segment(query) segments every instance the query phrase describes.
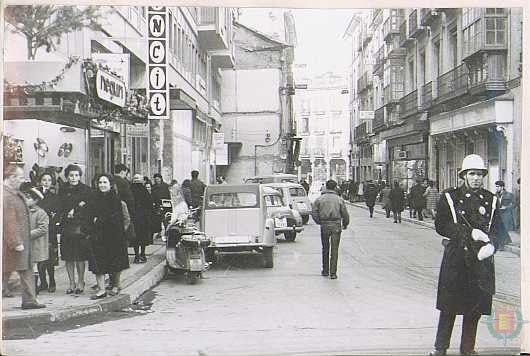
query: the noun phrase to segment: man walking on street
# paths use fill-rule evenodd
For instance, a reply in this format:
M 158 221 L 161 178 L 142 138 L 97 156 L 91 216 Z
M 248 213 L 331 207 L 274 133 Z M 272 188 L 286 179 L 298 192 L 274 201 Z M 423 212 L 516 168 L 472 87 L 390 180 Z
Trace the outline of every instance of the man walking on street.
M 200 207 L 202 202 L 202 197 L 204 193 L 204 190 L 206 186 L 199 178 L 198 180 L 199 173 L 196 169 L 191 172 L 191 176 L 192 178 L 190 183 L 191 193 L 191 197 L 192 207 L 195 208 Z
M 490 315 L 492 307 L 492 296 L 495 292 L 495 277 L 493 256 L 495 240 L 507 235 L 498 211 L 497 196 L 482 188 L 484 176 L 488 173 L 483 160 L 480 156 L 473 154 L 465 157 L 458 176 L 465 181 L 461 187 L 445 190 L 438 201 L 435 224 L 436 232 L 444 237 L 442 243 L 445 248 L 440 270 L 436 306 L 440 313 L 434 351 L 429 355 L 444 356 L 449 346 L 456 315 L 463 315 L 463 322 L 460 349 L 461 355 L 477 355 L 474 350 L 478 323 L 482 315 Z
M 426 204 L 426 200 L 423 195 L 426 189 L 426 186 L 422 184 L 422 180 L 417 180 L 416 184 L 410 189 L 410 197 L 412 205 L 414 210 L 413 215 L 417 215 L 419 221 L 423 221 L 423 210 Z
M 336 192 L 337 183 L 333 180 L 326 181 L 326 188 L 321 195 L 314 203 L 312 214 L 314 221 L 321 226 L 322 260 L 322 267 L 321 276 L 328 276 L 332 279 L 337 279 L 337 271 L 338 253 L 342 228 L 346 229 L 349 223 L 349 215 L 343 199 Z M 330 259 L 330 244 L 331 246 L 331 262 Z
M 364 197 L 367 207 L 369 208 L 370 218 L 373 218 L 374 208 L 375 204 L 378 194 L 378 189 L 371 179 L 370 179 L 364 189 Z
M 515 199 L 513 194 L 505 189 L 505 182 L 500 180 L 495 182 L 496 191 L 496 195 L 498 199 L 499 203 L 499 212 L 505 228 L 508 233 L 515 230 L 514 216 L 513 211 L 514 201 Z M 508 234 L 508 239 L 497 239 L 498 250 L 504 250 L 504 246 L 512 242 Z
M 24 172 L 22 168 L 14 166 L 8 166 L 4 168 L 3 205 L 3 253 L 2 260 L 3 264 L 2 277 L 2 293 L 3 297 L 10 297 L 12 295 L 8 288 L 8 280 L 11 272 L 15 271 L 19 274 L 22 287 L 22 309 L 38 309 L 47 307 L 43 304 L 38 303 L 36 298 L 35 281 L 32 269 L 30 241 L 31 241 L 30 226 L 30 213 L 24 197 L 19 189 L 24 179 Z

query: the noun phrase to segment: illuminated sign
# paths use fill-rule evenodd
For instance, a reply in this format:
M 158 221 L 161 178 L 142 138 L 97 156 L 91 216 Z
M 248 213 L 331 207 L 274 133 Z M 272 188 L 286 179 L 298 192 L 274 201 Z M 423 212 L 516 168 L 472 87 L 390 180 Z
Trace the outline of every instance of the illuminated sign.
M 168 49 L 168 12 L 166 7 L 160 6 L 148 6 L 148 50 L 149 54 L 147 76 L 148 85 L 147 92 L 148 101 L 150 110 L 149 119 L 169 119 L 169 90 L 167 57 Z

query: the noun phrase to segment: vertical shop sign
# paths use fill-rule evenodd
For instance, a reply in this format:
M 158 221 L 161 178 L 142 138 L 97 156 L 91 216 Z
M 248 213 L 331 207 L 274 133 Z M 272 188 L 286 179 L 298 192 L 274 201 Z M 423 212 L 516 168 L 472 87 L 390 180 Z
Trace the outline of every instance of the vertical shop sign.
M 169 91 L 167 58 L 168 44 L 168 15 L 167 8 L 162 6 L 148 6 L 148 54 L 149 54 L 147 75 L 148 89 L 148 99 L 150 110 L 149 119 L 169 119 Z

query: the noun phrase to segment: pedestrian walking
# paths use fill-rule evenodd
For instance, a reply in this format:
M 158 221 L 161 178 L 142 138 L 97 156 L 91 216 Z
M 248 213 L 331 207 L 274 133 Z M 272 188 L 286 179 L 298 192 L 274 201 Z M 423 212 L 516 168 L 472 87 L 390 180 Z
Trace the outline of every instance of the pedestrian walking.
M 321 276 L 328 276 L 332 279 L 337 279 L 337 275 L 338 253 L 342 228 L 346 229 L 349 223 L 349 215 L 343 199 L 336 193 L 336 189 L 337 183 L 333 180 L 326 181 L 326 188 L 313 204 L 312 216 L 315 222 L 320 225 L 321 231 L 322 255 L 322 267 Z M 331 262 L 330 259 L 330 251 L 331 253 Z
M 309 185 L 305 179 L 302 179 L 300 182 L 300 186 L 301 184 L 304 189 L 305 189 L 307 195 L 308 192 L 309 193 L 310 186 Z
M 359 184 L 357 188 L 357 201 L 363 201 L 364 194 L 365 182 L 363 181 L 362 180 Z
M 385 184 L 385 185 L 381 191 L 380 194 L 383 208 L 385 209 L 386 214 L 386 218 L 390 218 L 390 212 L 392 211 L 391 200 L 391 189 L 390 184 L 386 183 Z
M 435 224 L 436 232 L 444 237 L 442 244 L 445 248 L 440 269 L 436 306 L 440 313 L 434 351 L 430 355 L 445 355 L 449 346 L 456 315 L 463 315 L 463 321 L 460 351 L 462 355 L 475 355 L 475 344 L 477 328 L 481 315 L 490 315 L 495 285 L 494 262 L 493 257 L 495 240 L 507 234 L 500 217 L 496 196 L 482 187 L 484 178 L 488 172 L 480 155 L 471 154 L 464 158 L 459 175 L 464 182 L 462 186 L 444 191 L 438 203 Z
M 365 186 L 364 189 L 364 197 L 367 207 L 369 208 L 370 218 L 373 218 L 373 215 L 375 203 L 378 195 L 378 190 L 376 186 L 373 182 L 372 180 L 369 180 Z
M 46 290 L 47 289 L 50 294 L 56 292 L 55 267 L 59 265 L 58 258 L 58 238 L 57 240 L 59 222 L 57 213 L 58 209 L 58 197 L 53 182 L 53 176 L 49 173 L 43 173 L 39 178 L 40 185 L 37 189 L 41 192 L 44 198 L 37 203 L 47 214 L 49 219 L 48 236 L 48 260 L 38 263 L 38 270 L 40 282 L 38 289 L 38 291 Z
M 433 219 L 435 219 L 436 213 L 436 206 L 438 202 L 440 195 L 440 194 L 438 190 L 435 186 L 434 181 L 430 180 L 428 180 L 428 185 L 423 195 L 426 201 L 426 211 L 430 216 Z
M 153 204 L 152 198 L 144 185 L 143 177 L 139 174 L 134 175 L 131 187 L 131 191 L 134 199 L 133 213 L 130 214 L 136 217 L 132 222 L 135 226 L 135 240 L 129 241 L 129 245 L 134 248 L 135 255 L 133 263 L 145 263 L 147 260 L 145 253 L 146 246 L 152 244 L 151 224 Z
M 417 217 L 419 221 L 423 221 L 423 210 L 425 209 L 426 203 L 425 197 L 423 195 L 425 191 L 426 187 L 422 182 L 422 180 L 417 180 L 415 185 L 412 186 L 410 190 L 410 197 L 413 211 L 414 209 L 413 215 Z
M 30 214 L 30 227 L 31 245 L 30 243 L 31 260 L 34 271 L 38 271 L 38 264 L 49 260 L 48 242 L 49 244 L 49 218 L 47 213 L 37 205 L 44 197 L 41 192 L 30 184 L 28 187 L 22 191 L 25 196 L 27 206 L 28 206 Z M 36 294 L 39 294 L 39 277 L 38 273 L 35 277 L 35 282 Z
M 349 183 L 349 200 L 352 202 L 354 202 L 356 198 L 358 189 L 358 183 L 356 182 L 352 179 Z
M 92 192 L 90 188 L 79 181 L 83 173 L 79 166 L 72 164 L 65 169 L 65 176 L 67 183 L 60 189 L 58 200 L 58 215 L 60 219 L 60 248 L 61 258 L 65 261 L 65 265 L 69 281 L 69 287 L 66 291 L 66 294 L 83 294 L 85 285 L 84 277 L 86 269 L 86 263 L 90 256 L 91 252 L 87 231 L 86 209 L 90 202 Z M 76 270 L 77 272 L 77 284 L 75 277 Z
M 3 239 L 2 262 L 2 297 L 12 297 L 13 295 L 8 286 L 9 277 L 14 270 L 19 274 L 22 287 L 21 306 L 22 309 L 36 309 L 45 308 L 46 306 L 38 302 L 36 296 L 35 283 L 32 269 L 30 243 L 30 213 L 24 197 L 19 188 L 24 180 L 24 172 L 22 168 L 14 165 L 6 165 L 3 170 Z
M 394 186 L 390 193 L 390 203 L 393 214 L 394 223 L 402 223 L 401 214 L 405 207 L 405 192 L 400 186 L 399 182 L 395 180 Z
M 155 234 L 160 235 L 163 222 L 162 209 L 162 199 L 170 199 L 169 187 L 163 180 L 161 174 L 157 173 L 154 176 L 154 183 L 152 186 L 152 197 L 155 205 L 156 213 L 156 218 L 154 222 L 154 226 L 156 231 Z M 164 230 L 165 228 L 165 222 L 164 224 Z
M 195 208 L 200 207 L 202 204 L 202 200 L 204 192 L 206 185 L 198 178 L 199 174 L 198 170 L 193 170 L 191 173 L 191 183 L 190 181 L 191 197 L 192 207 Z
M 97 189 L 88 210 L 89 227 L 91 239 L 91 244 L 94 256 L 94 262 L 93 271 L 95 271 L 98 290 L 90 299 L 99 299 L 105 297 L 107 293 L 105 286 L 105 275 L 109 273 L 110 279 L 110 289 L 108 293 L 111 295 L 116 295 L 120 293 L 121 287 L 121 271 L 130 267 L 127 252 L 127 241 L 125 233 L 128 226 L 131 222 L 126 203 L 120 200 L 114 188 L 111 175 L 103 174 L 96 178 Z
M 149 195 L 152 202 L 151 211 L 150 230 L 150 234 L 151 238 L 157 233 L 160 231 L 160 225 L 161 225 L 159 213 L 159 209 L 153 198 L 152 193 L 152 182 L 149 180 L 145 180 L 144 178 L 144 185 Z
M 134 197 L 132 193 L 129 181 L 126 179 L 129 174 L 129 170 L 127 166 L 121 163 L 116 165 L 114 169 L 115 173 L 113 177 L 113 181 L 115 185 L 115 190 L 118 195 L 119 199 L 127 204 L 127 208 L 130 214 L 130 217 L 133 223 L 129 227 L 126 232 L 127 240 L 130 241 L 136 241 L 136 232 L 135 230 L 136 224 L 134 224 L 135 216 L 134 214 L 135 210 L 135 206 Z
M 496 191 L 496 195 L 498 199 L 499 203 L 499 212 L 505 228 L 509 232 L 515 230 L 515 226 L 513 210 L 515 198 L 513 194 L 505 189 L 505 185 L 504 181 L 500 180 L 495 182 Z M 510 237 L 508 233 L 505 239 L 497 239 L 498 247 L 499 250 L 504 250 L 504 246 L 512 242 Z

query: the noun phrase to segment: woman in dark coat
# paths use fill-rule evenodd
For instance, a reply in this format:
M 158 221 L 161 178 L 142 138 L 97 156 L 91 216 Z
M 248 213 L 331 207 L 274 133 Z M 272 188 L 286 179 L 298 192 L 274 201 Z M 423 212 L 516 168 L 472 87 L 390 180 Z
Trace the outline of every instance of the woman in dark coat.
M 127 242 L 125 234 L 126 224 L 130 224 L 130 220 L 125 203 L 120 200 L 113 188 L 112 176 L 106 174 L 102 174 L 96 179 L 97 188 L 90 206 L 88 214 L 88 218 L 90 222 L 90 232 L 92 249 L 95 263 L 94 268 L 99 291 L 90 298 L 97 299 L 105 297 L 107 293 L 105 287 L 105 274 L 110 274 L 112 288 L 109 293 L 112 295 L 118 294 L 121 288 L 121 271 L 130 267 L 127 252 Z
M 58 260 L 57 221 L 58 198 L 53 183 L 53 176 L 49 173 L 43 173 L 39 178 L 40 185 L 37 189 L 43 194 L 44 198 L 38 202 L 38 206 L 42 208 L 48 215 L 49 219 L 49 232 L 48 251 L 49 259 L 46 261 L 38 263 L 38 270 L 40 282 L 38 289 L 39 291 L 47 289 L 49 293 L 54 293 L 56 289 L 56 283 L 54 275 L 54 270 L 55 266 L 58 266 Z M 49 285 L 46 277 L 47 272 L 49 279 Z
M 394 219 L 394 223 L 401 223 L 401 213 L 404 209 L 405 204 L 404 202 L 405 198 L 405 194 L 403 189 L 402 189 L 397 181 L 394 181 L 394 187 L 390 193 L 390 204 Z
M 143 177 L 138 174 L 133 177 L 133 181 L 131 187 L 132 194 L 134 198 L 134 210 L 131 214 L 136 217 L 133 221 L 137 238 L 133 241 L 129 241 L 130 245 L 134 248 L 135 254 L 134 263 L 146 263 L 145 248 L 146 246 L 152 244 L 152 231 L 151 223 L 153 208 L 153 201 L 151 196 L 145 187 Z
M 84 275 L 86 268 L 86 262 L 90 255 L 90 244 L 88 240 L 87 229 L 86 210 L 90 203 L 92 193 L 91 189 L 80 181 L 83 172 L 79 166 L 71 164 L 65 170 L 65 176 L 68 182 L 61 188 L 58 199 L 58 214 L 60 221 L 61 245 L 60 250 L 62 259 L 64 260 L 69 280 L 69 287 L 66 292 L 68 295 L 74 293 L 79 294 L 83 293 L 85 285 L 84 279 Z M 77 286 L 75 280 L 75 269 L 77 269 L 78 279 Z

